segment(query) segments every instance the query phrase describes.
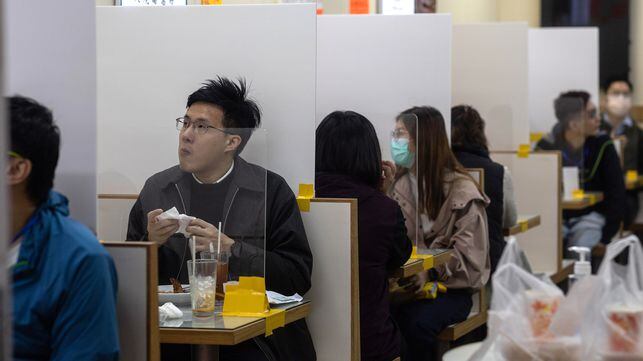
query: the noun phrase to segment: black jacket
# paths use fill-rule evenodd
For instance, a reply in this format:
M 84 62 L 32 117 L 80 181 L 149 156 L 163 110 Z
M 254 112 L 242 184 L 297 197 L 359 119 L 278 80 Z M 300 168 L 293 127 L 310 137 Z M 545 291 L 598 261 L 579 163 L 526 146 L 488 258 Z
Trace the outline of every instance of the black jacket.
M 490 203 L 486 210 L 488 222 L 489 234 L 489 253 L 491 264 L 491 272 L 493 273 L 500 258 L 506 244 L 503 233 L 503 219 L 504 197 L 503 191 L 504 171 L 504 167 L 490 159 L 488 151 L 467 147 L 457 146 L 453 146 L 453 150 L 458 161 L 466 168 L 482 168 L 484 171 L 484 192 L 490 198 Z
M 412 242 L 408 239 L 402 212 L 398 204 L 377 189 L 349 176 L 336 174 L 318 173 L 316 177 L 316 196 L 324 198 L 358 198 L 358 233 L 360 318 L 361 360 L 378 361 L 389 361 L 400 355 L 401 333 L 391 315 L 389 307 L 388 274 L 399 267 L 409 259 L 412 249 Z
M 632 126 L 624 126 L 623 133 L 626 139 L 626 144 L 623 151 L 623 171 L 634 170 L 638 171 L 638 173 L 643 174 L 643 154 L 640 153 L 643 152 L 643 131 L 635 124 Z M 608 135 L 610 135 L 613 129 L 612 125 L 603 118 L 600 125 L 600 129 Z
M 264 267 L 264 231 L 265 235 L 265 276 L 267 289 L 287 295 L 295 293 L 304 294 L 311 288 L 312 256 L 294 194 L 282 177 L 237 157 L 234 166 L 231 183 L 223 207 L 224 220 L 221 231 L 236 241 L 231 250 L 230 273 L 232 277 L 240 275 L 262 275 Z M 180 213 L 190 214 L 190 184 L 193 176 L 176 166 L 156 174 L 148 179 L 130 213 L 127 240 L 147 240 L 147 213 L 158 208 L 166 210 L 176 206 Z M 263 350 L 267 344 L 277 360 L 316 360 L 315 351 L 305 321 L 301 320 L 275 331 L 272 336 L 254 338 Z M 170 277 L 177 277 L 183 283 L 187 283 L 187 260 L 191 258 L 186 237 L 176 234 L 159 247 L 159 283 L 168 285 Z
M 569 210 L 563 211 L 563 217 L 567 219 L 581 216 L 596 211 L 602 214 L 607 221 L 603 228 L 601 242 L 608 244 L 619 229 L 624 218 L 625 187 L 619 158 L 610 138 L 604 135 L 587 137 L 583 149 L 583 173 L 581 177 L 581 187 L 586 191 L 599 191 L 604 193 L 604 200 L 596 205 L 582 210 L 573 211 Z M 539 141 L 536 148 L 543 150 L 558 150 L 563 152 L 563 166 L 579 166 L 570 162 L 570 156 L 564 156 L 571 152 L 563 139 L 561 132 L 557 132 L 555 127 L 555 131 Z

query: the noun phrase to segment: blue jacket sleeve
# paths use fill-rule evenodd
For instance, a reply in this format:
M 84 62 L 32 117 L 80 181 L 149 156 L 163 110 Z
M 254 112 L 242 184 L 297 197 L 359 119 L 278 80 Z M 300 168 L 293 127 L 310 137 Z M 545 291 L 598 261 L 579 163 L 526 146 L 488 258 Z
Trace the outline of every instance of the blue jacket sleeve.
M 117 323 L 116 310 L 117 277 L 113 262 L 108 254 L 92 254 L 83 257 L 76 267 L 70 267 L 74 272 L 69 288 L 69 292 L 60 305 L 61 309 L 54 321 L 52 329 L 52 355 L 51 360 L 80 360 L 97 361 L 118 360 L 119 350 L 118 328 Z

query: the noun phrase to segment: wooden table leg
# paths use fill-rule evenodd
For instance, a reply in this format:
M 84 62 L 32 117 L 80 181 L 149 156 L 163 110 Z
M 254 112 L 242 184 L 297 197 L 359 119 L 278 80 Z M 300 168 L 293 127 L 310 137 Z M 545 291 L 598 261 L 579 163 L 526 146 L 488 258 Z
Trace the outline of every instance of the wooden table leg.
M 193 345 L 192 348 L 193 353 L 192 361 L 219 361 L 219 347 L 215 345 Z

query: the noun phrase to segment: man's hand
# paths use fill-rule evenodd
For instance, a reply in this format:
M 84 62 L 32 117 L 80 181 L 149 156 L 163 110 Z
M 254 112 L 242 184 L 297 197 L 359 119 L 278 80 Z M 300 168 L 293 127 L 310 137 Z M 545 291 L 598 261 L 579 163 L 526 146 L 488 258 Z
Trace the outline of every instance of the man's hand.
M 170 236 L 172 236 L 178 230 L 179 226 L 178 220 L 167 219 L 165 220 L 158 220 L 157 217 L 163 213 L 163 209 L 157 209 L 152 211 L 147 214 L 147 226 L 148 240 L 155 243 L 162 244 L 166 242 Z
M 214 226 L 202 220 L 197 218 L 190 223 L 190 224 L 186 229 L 189 234 L 195 236 L 196 252 L 209 251 L 210 249 L 210 244 L 211 242 L 215 251 L 217 249 L 217 245 L 219 230 Z M 221 250 L 225 251 L 229 251 L 235 240 L 233 240 L 222 233 L 221 236 Z

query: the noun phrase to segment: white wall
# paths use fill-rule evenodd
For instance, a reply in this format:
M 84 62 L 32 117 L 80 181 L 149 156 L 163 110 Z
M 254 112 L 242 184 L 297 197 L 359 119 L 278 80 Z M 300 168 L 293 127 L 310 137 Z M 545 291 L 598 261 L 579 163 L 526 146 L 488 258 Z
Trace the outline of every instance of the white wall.
M 390 132 L 394 127 L 395 115 L 411 106 L 430 105 L 440 110 L 445 118 L 447 130 L 450 126 L 451 84 L 451 20 L 449 15 L 376 15 L 354 16 L 329 15 L 318 17 L 317 58 L 317 123 L 334 110 L 353 110 L 367 117 L 375 126 L 382 149 L 382 157 L 390 160 Z
M 520 144 L 529 144 L 528 95 L 528 48 L 527 23 L 491 23 L 479 24 L 453 25 L 452 90 L 452 105 L 469 104 L 478 110 L 486 123 L 486 133 L 491 150 L 516 150 Z
M 18 94 L 31 97 L 53 110 L 54 117 L 61 129 L 62 143 L 55 184 L 55 188 L 69 197 L 72 216 L 95 229 L 96 219 L 96 52 L 95 27 L 95 2 L 85 0 L 47 1 L 25 0 L 9 0 L 4 2 L 6 24 L 5 31 L 5 70 L 7 77 L 3 93 L 9 95 Z
M 295 4 L 291 5 L 252 5 L 200 7 L 98 7 L 97 12 L 98 77 L 98 155 L 99 193 L 138 193 L 149 176 L 178 163 L 177 151 L 178 135 L 173 120 L 184 114 L 188 95 L 200 87 L 203 81 L 219 75 L 234 77 L 243 76 L 248 80 L 251 89 L 250 96 L 258 101 L 263 111 L 262 126 L 267 129 L 269 139 L 267 156 L 269 169 L 282 174 L 296 193 L 298 183 L 312 183 L 314 178 L 315 55 L 316 22 L 315 4 Z
M 531 132 L 549 132 L 556 121 L 553 105 L 553 101 L 561 92 L 569 90 L 586 90 L 591 94 L 592 100 L 598 107 L 599 81 L 599 55 L 598 28 L 543 28 L 543 29 L 529 29 L 529 113 Z

